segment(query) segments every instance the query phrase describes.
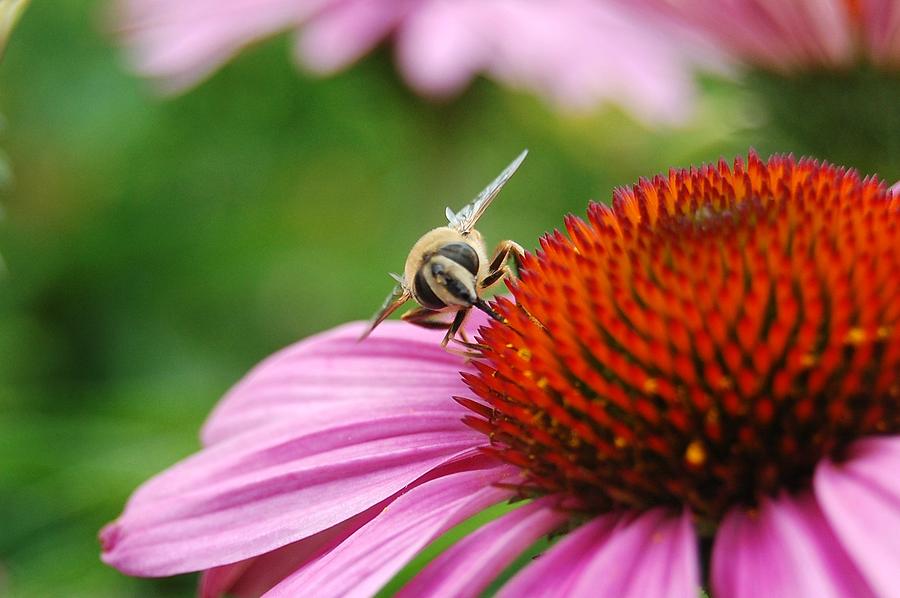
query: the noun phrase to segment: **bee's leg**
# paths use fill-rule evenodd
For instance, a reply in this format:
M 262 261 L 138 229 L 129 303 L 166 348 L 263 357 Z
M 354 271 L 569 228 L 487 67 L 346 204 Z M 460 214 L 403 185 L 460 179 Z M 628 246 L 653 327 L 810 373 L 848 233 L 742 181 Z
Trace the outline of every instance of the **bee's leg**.
M 482 346 L 477 344 L 468 342 L 464 334 L 462 327 L 471 309 L 460 309 L 456 314 L 453 320 L 449 325 L 448 331 L 442 341 L 441 345 L 448 353 L 460 356 L 467 360 L 482 356 Z M 463 350 L 448 346 L 451 340 L 462 345 L 467 348 Z M 458 333 L 466 340 L 462 340 L 454 337 Z
M 459 309 L 457 312 L 441 344 L 441 346 L 446 348 L 451 339 L 453 339 L 456 334 L 461 328 L 465 320 L 469 313 L 470 309 Z
M 464 339 L 455 338 L 451 341 L 472 351 L 476 351 L 480 352 L 489 348 L 486 345 L 474 342 L 470 342 Z
M 447 346 L 451 340 L 457 342 L 470 349 L 480 349 L 481 345 L 470 343 L 461 327 L 469 310 L 465 309 L 458 311 L 452 322 L 440 318 L 445 312 L 419 307 L 404 314 L 401 319 L 415 325 L 429 329 L 447 329 L 448 331 L 441 344 L 448 352 L 468 358 L 479 356 L 480 353 L 472 351 L 460 351 Z M 463 340 L 454 337 L 458 332 Z
M 439 317 L 445 313 L 421 307 L 410 310 L 403 315 L 401 319 L 412 324 L 429 329 L 447 329 L 451 327 L 452 323 Z
M 444 347 L 444 351 L 452 355 L 455 355 L 464 358 L 466 362 L 468 362 L 474 359 L 483 357 L 483 353 L 479 350 L 462 350 L 449 346 Z
M 484 279 L 479 284 L 482 289 L 489 287 L 508 275 L 514 275 L 507 263 L 511 255 L 514 259 L 517 271 L 521 263 L 521 259 L 524 255 L 524 250 L 521 246 L 511 240 L 500 241 L 495 251 L 494 256 L 488 268 L 488 272 Z

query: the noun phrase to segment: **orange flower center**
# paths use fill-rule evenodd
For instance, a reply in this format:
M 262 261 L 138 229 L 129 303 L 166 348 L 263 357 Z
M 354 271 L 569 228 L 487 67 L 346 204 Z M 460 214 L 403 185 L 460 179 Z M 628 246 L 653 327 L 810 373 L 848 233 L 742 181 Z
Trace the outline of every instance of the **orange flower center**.
M 588 511 L 687 505 L 701 518 L 715 523 L 732 504 L 753 504 L 762 495 L 808 486 L 815 464 L 826 455 L 838 459 L 849 443 L 864 435 L 900 433 L 900 198 L 894 198 L 874 179 L 861 180 L 855 172 L 779 155 L 764 163 L 752 152 L 749 159 L 669 173 L 616 192 L 612 207 L 592 203 L 587 222 L 571 216 L 566 219 L 567 238 L 557 231 L 542 238 L 540 250 L 526 257 L 519 281 L 511 287 L 515 302 L 501 298 L 494 306 L 506 321 L 482 329 L 483 357 L 466 381 L 483 402 L 460 399 L 475 412 L 466 422 L 491 437 L 490 451 L 523 469 L 527 477 L 520 490 L 527 494 L 561 493 Z

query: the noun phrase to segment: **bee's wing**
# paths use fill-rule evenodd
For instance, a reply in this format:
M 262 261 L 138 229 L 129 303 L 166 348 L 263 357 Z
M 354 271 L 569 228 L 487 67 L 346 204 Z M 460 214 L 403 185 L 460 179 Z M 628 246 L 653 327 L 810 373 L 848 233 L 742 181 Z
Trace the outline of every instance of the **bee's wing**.
M 503 187 L 513 175 L 526 157 L 528 149 L 521 152 L 474 200 L 455 213 L 447 208 L 448 226 L 466 234 L 470 231 L 487 208 Z
M 372 318 L 362 335 L 360 336 L 359 341 L 363 340 L 382 322 L 387 318 L 402 305 L 411 298 L 411 294 L 402 282 L 396 285 L 392 291 L 385 300 L 381 307 Z

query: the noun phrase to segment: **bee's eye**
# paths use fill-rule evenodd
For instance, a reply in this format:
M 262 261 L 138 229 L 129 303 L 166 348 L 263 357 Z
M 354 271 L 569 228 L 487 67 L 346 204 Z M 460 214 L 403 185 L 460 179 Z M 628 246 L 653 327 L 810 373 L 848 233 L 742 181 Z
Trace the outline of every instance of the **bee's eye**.
M 473 276 L 477 276 L 479 268 L 479 258 L 476 252 L 470 245 L 463 243 L 451 243 L 441 247 L 436 253 L 444 256 L 468 270 Z
M 426 279 L 425 270 L 426 266 L 422 266 L 416 274 L 414 281 L 416 298 L 423 307 L 430 309 L 440 309 L 447 306 L 434 292 Z

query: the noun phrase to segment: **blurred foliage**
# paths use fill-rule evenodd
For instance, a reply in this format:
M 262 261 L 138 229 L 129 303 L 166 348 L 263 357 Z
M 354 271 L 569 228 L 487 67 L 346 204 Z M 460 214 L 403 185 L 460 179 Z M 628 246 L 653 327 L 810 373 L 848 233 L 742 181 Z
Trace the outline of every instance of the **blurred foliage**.
M 22 14 L 29 4 L 30 0 L 0 0 L 0 58 L 2 58 L 7 42 L 12 31 Z
M 870 66 L 838 72 L 820 71 L 789 77 L 759 71 L 748 77 L 747 84 L 768 116 L 765 129 L 770 139 L 782 138 L 783 143 L 798 147 L 800 152 L 843 165 L 857 168 L 864 174 L 877 174 L 891 185 L 900 178 L 900 72 L 887 72 Z
M 553 115 L 534 100 L 480 81 L 459 100 L 435 106 L 411 95 L 395 76 L 389 51 L 381 51 L 338 77 L 320 81 L 294 72 L 285 39 L 255 46 L 195 91 L 174 99 L 156 98 L 146 83 L 128 75 L 103 26 L 109 5 L 62 0 L 34 4 L 22 21 L 0 71 L 0 105 L 7 122 L 0 141 L 12 163 L 16 179 L 1 199 L 6 216 L 0 226 L 0 251 L 7 265 L 0 286 L 0 406 L 0 594 L 19 596 L 112 596 L 191 595 L 195 577 L 134 581 L 99 563 L 96 530 L 119 513 L 129 493 L 142 481 L 197 448 L 196 431 L 218 397 L 254 363 L 284 345 L 347 320 L 368 318 L 392 284 L 385 273 L 398 270 L 417 235 L 442 222 L 444 206 L 460 207 L 526 146 L 532 154 L 479 226 L 489 239 L 512 238 L 532 249 L 542 232 L 560 226 L 566 212 L 583 213 L 588 199 L 609 200 L 612 188 L 668 168 L 744 153 L 751 144 L 761 152 L 803 150 L 802 142 L 755 134 L 764 117 L 752 90 L 712 80 L 701 81 L 698 114 L 684 130 L 650 130 L 611 108 L 581 117 Z M 452 534 L 422 559 L 453 541 Z

